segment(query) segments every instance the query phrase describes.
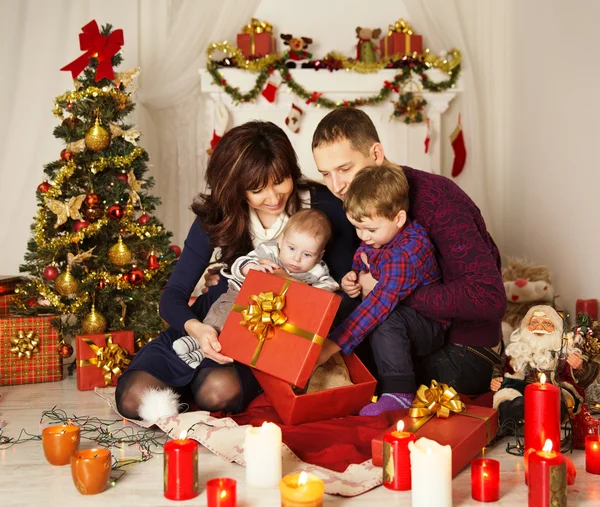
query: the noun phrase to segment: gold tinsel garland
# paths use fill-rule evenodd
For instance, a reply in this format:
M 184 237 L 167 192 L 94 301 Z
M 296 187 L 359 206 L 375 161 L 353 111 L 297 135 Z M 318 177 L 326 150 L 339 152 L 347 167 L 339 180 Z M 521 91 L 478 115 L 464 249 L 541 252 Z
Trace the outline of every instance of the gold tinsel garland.
M 212 52 L 219 51 L 224 53 L 234 61 L 237 67 L 243 69 L 255 72 L 259 72 L 264 69 L 267 68 L 283 58 L 282 55 L 275 53 L 270 54 L 266 56 L 250 60 L 247 60 L 244 56 L 241 50 L 230 45 L 227 41 L 222 41 L 224 42 L 210 44 L 207 50 L 208 59 L 211 59 Z
M 63 236 L 59 236 L 50 240 L 46 239 L 45 229 L 47 226 L 47 213 L 45 209 L 40 207 L 36 220 L 36 225 L 34 234 L 34 238 L 39 248 L 46 248 L 55 250 L 61 247 L 65 247 L 72 243 L 81 243 L 83 239 L 91 237 L 98 233 L 109 221 L 106 217 L 100 219 L 86 227 L 77 231 Z
M 55 115 L 60 116 L 62 107 L 60 104 L 62 102 L 71 103 L 82 99 L 102 97 L 106 97 L 110 96 L 120 101 L 124 96 L 126 100 L 129 95 L 114 88 L 104 87 L 105 88 L 89 87 L 81 91 L 71 91 L 61 95 L 55 99 L 55 107 L 53 111 Z
M 108 158 L 102 157 L 90 164 L 89 167 L 92 174 L 96 174 L 108 167 L 122 168 L 131 165 L 133 161 L 144 153 L 144 149 L 137 147 L 129 155 L 109 157 Z
M 54 198 L 62 194 L 61 187 L 65 180 L 69 179 L 76 170 L 76 166 L 75 162 L 71 160 L 66 163 L 60 170 L 58 170 L 51 183 L 51 187 L 45 192 L 44 196 L 50 198 Z

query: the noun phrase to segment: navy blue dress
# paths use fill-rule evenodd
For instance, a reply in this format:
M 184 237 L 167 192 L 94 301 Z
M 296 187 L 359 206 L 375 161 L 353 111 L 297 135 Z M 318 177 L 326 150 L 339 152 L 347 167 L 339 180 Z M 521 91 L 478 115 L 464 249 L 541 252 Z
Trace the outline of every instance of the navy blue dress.
M 177 356 L 172 347 L 173 341 L 186 334 L 184 323 L 191 319 L 203 320 L 212 304 L 227 290 L 227 280 L 223 276 L 217 285 L 209 288 L 208 292 L 197 299 L 193 306 L 188 305 L 189 299 L 197 283 L 208 266 L 214 250 L 208 235 L 195 220 L 186 238 L 181 255 L 168 281 L 160 300 L 160 315 L 172 326 L 139 351 L 124 374 L 138 369 L 146 372 L 175 388 L 181 388 L 191 383 L 196 372 Z M 339 281 L 351 268 L 353 254 L 359 244 L 355 231 L 347 219 L 340 199 L 336 198 L 324 185 L 316 184 L 311 191 L 311 207 L 324 212 L 329 218 L 332 224 L 332 238 L 326 248 L 324 259 L 328 266 L 333 277 Z M 240 411 L 260 392 L 257 384 L 249 368 L 238 363 L 234 363 L 242 384 L 243 393 Z M 209 359 L 204 359 L 198 368 L 218 366 L 215 362 Z

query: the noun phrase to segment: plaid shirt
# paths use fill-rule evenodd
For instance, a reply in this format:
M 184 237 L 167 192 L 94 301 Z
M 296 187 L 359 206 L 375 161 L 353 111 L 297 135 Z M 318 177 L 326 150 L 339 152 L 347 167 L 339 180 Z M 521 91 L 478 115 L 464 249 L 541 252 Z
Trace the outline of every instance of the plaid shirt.
M 354 255 L 352 270 L 356 272 L 367 269 L 360 257 L 362 252 L 366 253 L 370 267 L 369 271 L 378 282 L 371 292 L 352 313 L 327 337 L 338 345 L 344 353 L 348 354 L 379 324 L 385 320 L 398 303 L 416 289 L 437 282 L 441 277 L 434 253 L 434 248 L 424 228 L 415 221 L 408 222 L 391 242 L 378 249 L 370 247 L 363 242 Z

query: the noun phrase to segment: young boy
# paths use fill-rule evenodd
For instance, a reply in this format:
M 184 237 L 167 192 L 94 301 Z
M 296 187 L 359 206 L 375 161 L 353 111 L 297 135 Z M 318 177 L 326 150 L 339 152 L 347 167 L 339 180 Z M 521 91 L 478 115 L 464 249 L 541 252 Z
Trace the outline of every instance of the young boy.
M 239 257 L 232 265 L 230 272 L 223 270 L 222 274 L 228 278 L 229 290 L 215 301 L 203 322 L 213 327 L 220 332 L 235 301 L 244 280 L 250 270 L 258 270 L 268 274 L 282 268 L 288 276 L 311 286 L 333 292 L 339 289 L 338 283 L 331 277 L 327 266 L 322 260 L 325 248 L 331 236 L 331 225 L 326 215 L 315 209 L 303 209 L 292 215 L 285 226 L 278 241 L 263 242 L 246 256 Z M 203 355 L 196 340 L 188 335 L 173 342 L 173 348 L 180 357 L 193 368 L 197 367 L 203 359 Z
M 427 319 L 409 307 L 398 303 L 416 289 L 439 281 L 441 276 L 434 254 L 434 247 L 422 226 L 407 217 L 409 202 L 409 185 L 403 172 L 390 164 L 367 167 L 357 173 L 344 196 L 344 206 L 348 219 L 355 227 L 361 244 L 354 256 L 352 270 L 343 277 L 341 283 L 343 291 L 351 298 L 359 297 L 361 290 L 356 277 L 359 271 L 369 270 L 378 283 L 359 305 L 329 336 L 319 360 L 319 364 L 340 348 L 347 355 L 369 335 L 378 376 L 379 388 L 381 395 L 377 403 L 368 405 L 361 410 L 360 415 L 377 415 L 385 411 L 410 407 L 416 388 L 412 356 L 425 356 L 444 344 L 444 323 Z

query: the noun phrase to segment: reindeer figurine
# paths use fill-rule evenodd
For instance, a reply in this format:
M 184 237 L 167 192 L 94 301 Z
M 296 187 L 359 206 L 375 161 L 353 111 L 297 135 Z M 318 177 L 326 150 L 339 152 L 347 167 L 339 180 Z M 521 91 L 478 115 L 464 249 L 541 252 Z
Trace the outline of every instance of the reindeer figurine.
M 310 60 L 313 55 L 306 50 L 313 41 L 311 38 L 305 37 L 295 37 L 290 34 L 281 34 L 281 38 L 283 39 L 285 45 L 289 46 L 289 51 L 283 56 L 286 60 L 286 66 L 289 68 L 296 68 L 297 62 L 301 62 L 305 60 Z

